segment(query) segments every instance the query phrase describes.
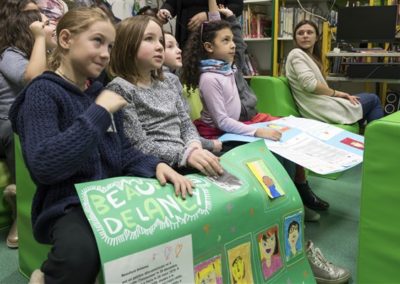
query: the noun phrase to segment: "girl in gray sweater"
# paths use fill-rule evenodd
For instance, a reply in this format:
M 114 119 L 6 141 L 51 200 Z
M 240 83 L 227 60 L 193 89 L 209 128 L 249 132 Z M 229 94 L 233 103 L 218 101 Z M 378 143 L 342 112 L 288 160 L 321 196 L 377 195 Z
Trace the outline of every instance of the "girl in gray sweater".
M 152 17 L 143 15 L 123 20 L 117 28 L 117 35 L 114 47 L 111 54 L 110 72 L 117 77 L 108 84 L 107 88 L 116 92 L 126 99 L 129 105 L 124 109 L 124 127 L 126 135 L 134 146 L 146 153 L 155 155 L 175 168 L 188 167 L 196 169 L 207 175 L 217 176 L 223 172 L 218 158 L 210 152 L 202 148 L 198 133 L 185 109 L 177 86 L 179 82 L 178 77 L 164 76 L 162 70 L 162 66 L 164 62 L 164 37 L 161 26 Z

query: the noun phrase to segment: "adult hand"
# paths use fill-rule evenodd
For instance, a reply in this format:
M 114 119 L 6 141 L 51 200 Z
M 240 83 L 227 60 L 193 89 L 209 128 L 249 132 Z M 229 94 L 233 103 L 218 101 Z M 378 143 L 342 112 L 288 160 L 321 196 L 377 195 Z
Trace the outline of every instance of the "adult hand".
M 281 138 L 282 134 L 280 131 L 266 127 L 264 128 L 258 128 L 255 133 L 256 138 L 257 137 L 264 138 L 275 141 L 279 141 Z
M 193 189 L 194 185 L 193 184 L 190 180 L 183 176 L 178 173 L 165 163 L 159 163 L 156 168 L 156 177 L 158 181 L 159 181 L 161 185 L 165 185 L 168 182 L 172 183 L 175 189 L 175 195 L 177 196 L 181 195 L 181 199 L 186 199 L 186 195 L 188 194 L 191 196 L 193 193 Z
M 213 142 L 213 152 L 215 153 L 219 153 L 222 149 L 222 142 L 220 140 L 216 139 L 211 141 Z
M 218 7 L 218 11 L 226 17 L 226 18 L 232 16 L 233 14 L 233 13 L 230 9 L 225 7 L 223 4 L 219 4 Z
M 196 169 L 208 176 L 217 176 L 222 174 L 223 173 L 223 169 L 219 162 L 219 158 L 207 150 L 198 148 L 194 150 L 193 151 L 193 152 L 189 154 L 189 156 L 187 160 L 187 164 L 191 167 Z
M 127 105 L 127 101 L 121 96 L 114 92 L 109 90 L 103 90 L 97 98 L 96 97 L 95 103 L 101 106 L 107 110 L 108 112 L 113 113 L 117 111 Z
M 165 9 L 160 9 L 157 13 L 157 18 L 163 22 L 165 24 L 170 17 L 171 19 L 171 15 L 169 10 Z
M 348 100 L 354 105 L 360 104 L 359 99 L 359 97 L 350 95 L 350 94 L 340 91 L 336 91 L 335 93 L 335 97 L 338 97 L 343 98 Z
M 44 23 L 40 21 L 33 21 L 29 26 L 29 27 L 33 34 L 35 38 L 37 38 L 41 36 L 45 37 L 45 30 L 44 32 L 45 23 Z
M 198 13 L 191 18 L 188 24 L 188 29 L 192 32 L 198 29 L 202 23 L 206 21 L 207 19 L 207 13 L 205 12 L 202 12 Z

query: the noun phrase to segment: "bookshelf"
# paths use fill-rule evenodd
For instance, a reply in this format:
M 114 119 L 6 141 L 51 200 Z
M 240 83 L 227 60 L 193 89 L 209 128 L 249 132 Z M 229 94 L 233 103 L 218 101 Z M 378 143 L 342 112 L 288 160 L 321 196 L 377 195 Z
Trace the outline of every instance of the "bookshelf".
M 303 11 L 296 0 L 276 0 L 275 7 L 275 13 L 274 26 L 275 26 L 273 39 L 274 43 L 273 56 L 273 70 L 272 75 L 277 76 L 282 75 L 284 70 L 285 59 L 287 55 L 293 47 L 293 30 L 295 25 L 302 20 L 305 19 L 311 20 L 317 23 L 321 33 L 324 27 L 322 20 Z M 301 0 L 301 4 L 306 10 L 319 15 L 324 14 L 321 12 L 328 9 L 324 7 L 328 4 L 326 0 L 321 1 L 315 0 Z
M 272 38 L 273 28 L 274 4 L 275 0 L 244 0 L 244 10 L 241 19 L 243 38 L 247 45 L 247 50 L 246 61 L 249 66 L 249 73 L 246 77 L 257 75 L 272 75 L 272 56 L 273 42 Z
M 243 31 L 243 37 L 247 45 L 247 51 L 253 62 L 256 62 L 256 72 L 252 74 L 244 74 L 248 77 L 254 75 L 268 75 L 279 76 L 282 71 L 282 67 L 286 56 L 293 47 L 293 31 L 294 25 L 301 20 L 305 19 L 309 19 L 319 23 L 321 32 L 323 27 L 321 20 L 301 10 L 296 0 L 243 0 L 244 8 L 243 13 L 240 19 Z M 322 10 L 321 6 L 327 4 L 327 0 L 322 1 L 318 0 L 301 0 L 303 7 L 307 10 L 320 15 Z M 265 32 L 259 32 L 257 23 L 260 17 L 267 21 L 260 25 L 267 28 L 260 28 Z

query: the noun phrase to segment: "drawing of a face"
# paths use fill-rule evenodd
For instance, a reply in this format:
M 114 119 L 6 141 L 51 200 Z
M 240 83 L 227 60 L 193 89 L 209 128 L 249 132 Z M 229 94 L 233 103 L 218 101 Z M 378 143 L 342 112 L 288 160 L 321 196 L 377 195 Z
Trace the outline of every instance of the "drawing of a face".
M 276 245 L 276 238 L 275 234 L 270 235 L 264 235 L 262 241 L 261 242 L 262 249 L 264 254 L 266 257 L 267 258 L 271 258 L 271 257 L 274 253 Z M 266 237 L 265 239 L 264 236 Z
M 243 260 L 241 256 L 237 256 L 239 257 L 236 257 L 232 264 L 232 275 L 234 282 L 235 283 L 239 283 L 244 279 L 245 273 L 245 269 Z
M 273 186 L 271 185 L 275 185 L 274 184 L 273 180 L 269 177 L 267 176 L 263 176 L 262 179 L 264 184 L 268 187 Z
M 217 282 L 217 276 L 214 265 L 212 263 L 205 268 L 199 272 L 198 273 L 198 278 L 196 282 L 196 284 L 216 284 Z
M 293 221 L 294 222 L 290 223 L 288 230 L 288 237 L 289 243 L 292 249 L 294 249 L 296 248 L 296 244 L 298 240 L 299 236 L 299 225 L 297 222 Z

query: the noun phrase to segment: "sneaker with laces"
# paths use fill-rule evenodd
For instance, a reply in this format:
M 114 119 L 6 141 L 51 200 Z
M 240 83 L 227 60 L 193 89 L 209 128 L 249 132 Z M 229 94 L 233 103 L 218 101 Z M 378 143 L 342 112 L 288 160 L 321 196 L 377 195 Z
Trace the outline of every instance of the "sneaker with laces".
M 328 261 L 323 255 L 319 248 L 314 247 L 314 244 L 310 241 L 307 242 L 307 247 L 306 251 L 309 262 L 315 278 L 318 284 L 333 284 L 346 283 L 349 279 L 351 275 L 348 270 L 335 265 Z

